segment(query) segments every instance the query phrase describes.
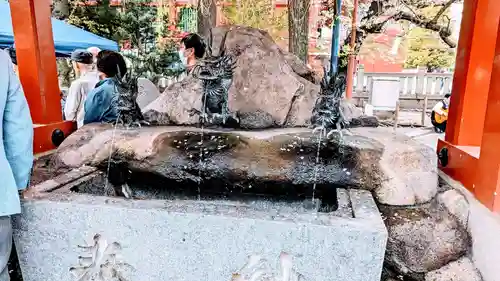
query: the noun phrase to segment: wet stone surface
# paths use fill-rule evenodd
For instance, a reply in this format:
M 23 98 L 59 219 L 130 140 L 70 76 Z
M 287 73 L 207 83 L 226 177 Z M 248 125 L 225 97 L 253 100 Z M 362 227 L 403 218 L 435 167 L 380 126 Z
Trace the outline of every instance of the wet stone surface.
M 328 212 L 337 209 L 336 194 L 336 187 L 347 187 L 371 190 L 376 183 L 372 179 L 384 147 L 376 141 L 359 135 L 345 135 L 342 139 L 334 134 L 329 139 L 323 138 L 307 129 L 276 130 L 257 132 L 248 132 L 172 127 L 160 127 L 136 129 L 132 132 L 122 128 L 103 130 L 93 130 L 93 126 L 85 126 L 67 139 L 57 152 L 58 162 L 63 164 L 61 168 L 91 165 L 109 173 L 109 179 L 113 186 L 121 186 L 126 183 L 133 188 L 140 183 L 158 189 L 180 189 L 189 194 L 193 193 L 208 196 L 256 195 L 267 197 L 301 200 L 316 198 L 321 199 L 321 210 Z M 92 138 L 88 134 L 95 134 Z M 83 138 L 78 134 L 87 136 Z

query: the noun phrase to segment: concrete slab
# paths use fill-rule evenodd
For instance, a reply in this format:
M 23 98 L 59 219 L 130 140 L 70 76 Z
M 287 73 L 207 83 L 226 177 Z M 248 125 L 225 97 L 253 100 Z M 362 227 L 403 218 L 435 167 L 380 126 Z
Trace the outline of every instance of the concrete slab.
M 130 280 L 162 281 L 166 280 L 185 281 L 201 280 L 212 281 L 231 280 L 232 273 L 238 271 L 247 261 L 248 255 L 257 254 L 268 260 L 274 274 L 279 274 L 277 260 L 282 250 L 294 257 L 294 268 L 308 280 L 326 281 L 374 281 L 380 279 L 387 238 L 387 232 L 370 192 L 353 190 L 349 191 L 339 190 L 340 209 L 335 213 L 318 213 L 295 204 L 260 201 L 245 202 L 223 201 L 153 200 L 130 200 L 81 194 L 48 193 L 37 199 L 23 202 L 23 214 L 14 218 L 14 235 L 24 279 L 28 281 L 65 280 L 91 280 L 75 278 L 69 270 L 83 275 L 84 270 L 79 270 L 79 256 L 89 255 L 90 258 L 80 258 L 81 264 L 89 264 L 88 272 L 107 274 L 107 268 L 113 266 Z M 85 254 L 77 245 L 97 244 Z M 124 264 L 113 259 L 114 253 Z M 92 249 L 97 255 L 92 258 Z

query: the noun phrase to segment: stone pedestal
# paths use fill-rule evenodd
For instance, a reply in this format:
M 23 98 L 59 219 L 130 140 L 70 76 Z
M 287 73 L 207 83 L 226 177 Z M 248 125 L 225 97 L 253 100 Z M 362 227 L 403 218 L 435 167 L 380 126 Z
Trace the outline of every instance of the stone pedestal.
M 92 180 L 92 174 L 79 179 L 66 179 L 57 188 L 40 185 L 34 188 L 41 195 L 35 199 L 23 202 L 23 214 L 14 218 L 14 235 L 24 280 L 31 281 L 64 280 L 89 280 L 74 278 L 73 273 L 84 274 L 79 268 L 79 256 L 90 256 L 89 260 L 81 257 L 82 264 L 92 264 L 92 252 L 96 260 L 88 269 L 89 273 L 121 274 L 131 281 L 149 280 L 154 281 L 174 280 L 179 281 L 191 281 L 195 280 L 216 281 L 231 280 L 233 274 L 242 268 L 252 254 L 260 255 L 268 261 L 273 274 L 280 275 L 278 258 L 283 251 L 293 257 L 293 269 L 308 280 L 327 281 L 363 281 L 380 280 L 387 238 L 387 232 L 370 192 L 338 189 L 339 209 L 332 213 L 317 213 L 306 207 L 304 202 L 232 201 L 152 200 L 131 200 L 65 192 L 80 180 Z M 94 245 L 99 249 L 85 253 L 79 245 Z

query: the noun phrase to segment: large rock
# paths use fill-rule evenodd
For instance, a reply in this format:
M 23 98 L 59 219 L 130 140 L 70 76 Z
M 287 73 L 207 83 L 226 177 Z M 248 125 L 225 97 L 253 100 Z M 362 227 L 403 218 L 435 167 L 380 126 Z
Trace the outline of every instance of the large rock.
M 437 270 L 427 273 L 425 277 L 425 281 L 483 281 L 479 273 L 476 269 L 472 261 L 468 258 L 464 257 L 445 266 Z
M 434 151 L 430 148 L 404 135 L 392 132 L 392 129 L 364 128 L 356 128 L 351 130 L 356 134 L 377 140 L 385 145 L 385 149 L 380 162 L 380 183 L 375 190 L 375 195 L 378 202 L 383 204 L 400 206 L 420 204 L 428 202 L 436 196 L 438 185 L 437 158 Z
M 466 197 L 455 189 L 451 189 L 439 194 L 438 199 L 441 204 L 449 211 L 451 215 L 455 216 L 463 227 L 466 228 L 468 227 L 468 223 L 470 211 L 469 203 L 468 203 Z
M 408 208 L 385 206 L 380 206 L 380 210 L 384 216 L 389 235 L 386 254 L 386 265 L 394 270 L 399 274 L 412 277 L 416 280 L 422 280 L 426 273 L 439 269 L 449 263 L 456 260 L 465 254 L 470 246 L 470 239 L 466 230 L 437 202 L 433 201 L 432 203 L 417 207 Z
M 429 201 L 435 196 L 437 185 L 433 156 L 424 154 L 425 148 L 406 137 L 390 133 L 382 129 L 370 128 L 356 128 L 351 130 L 351 134 L 344 134 L 343 139 L 333 138 L 327 141 L 323 140 L 318 159 L 318 141 L 309 128 L 289 128 L 260 131 L 239 131 L 213 130 L 188 127 L 145 127 L 135 130 L 118 128 L 114 132 L 110 125 L 100 124 L 92 124 L 83 127 L 66 139 L 57 152 L 57 159 L 60 167 L 78 167 L 85 164 L 95 166 L 103 165 L 112 156 L 128 163 L 132 170 L 154 174 L 171 180 L 199 182 L 201 178 L 209 176 L 213 180 L 224 180 L 236 186 L 245 186 L 255 182 L 264 182 L 273 186 L 279 183 L 289 183 L 294 185 L 331 184 L 343 185 L 347 187 L 374 191 L 380 203 L 392 205 L 410 205 Z M 199 162 L 200 148 L 197 144 L 201 139 L 201 131 L 204 135 L 203 162 Z
M 272 39 L 267 32 L 249 27 L 227 26 L 213 29 L 213 39 L 214 53 L 218 53 L 218 48 L 224 33 L 229 31 L 225 44 L 226 50 L 239 49 L 239 53 L 232 86 L 229 93 L 229 109 L 238 114 L 244 128 L 252 129 L 259 128 L 309 126 L 312 111 L 319 93 L 319 86 L 312 82 L 312 71 L 294 56 L 282 51 Z M 201 106 L 202 89 L 198 80 L 192 78 L 168 87 L 159 98 L 148 105 L 143 111 L 149 119 L 155 121 L 155 116 L 161 116 L 163 119 L 155 123 L 164 124 L 163 120 L 169 120 L 170 124 L 185 125 L 193 125 L 198 123 L 198 115 L 193 113 L 193 109 L 200 110 Z
M 311 130 L 296 128 L 261 131 L 221 131 L 183 127 L 148 127 L 132 130 L 120 128 L 114 129 L 109 125 L 102 124 L 96 125 L 91 124 L 83 127 L 67 138 L 58 150 L 56 158 L 60 166 L 78 167 L 85 165 L 104 167 L 109 159 L 124 161 L 133 172 L 146 173 L 177 182 L 210 182 L 238 189 L 252 188 L 256 190 L 260 187 L 264 189 L 281 188 L 283 183 L 304 190 L 309 190 L 307 195 L 312 195 L 312 187 L 315 182 L 321 185 L 332 184 L 370 190 L 377 184 L 371 175 L 375 174 L 383 149 L 382 143 L 359 135 L 346 136 L 341 140 L 334 138 L 323 141 L 317 158 L 318 140 Z M 203 131 L 203 148 L 199 147 Z

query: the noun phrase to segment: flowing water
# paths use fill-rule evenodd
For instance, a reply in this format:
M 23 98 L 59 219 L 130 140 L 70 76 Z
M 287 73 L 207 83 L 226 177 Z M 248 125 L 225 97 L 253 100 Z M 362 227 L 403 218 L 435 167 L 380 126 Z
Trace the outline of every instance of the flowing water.
M 120 117 L 120 113 L 119 112 L 116 121 L 113 126 L 112 136 L 111 140 L 110 149 L 108 160 L 107 170 L 106 174 L 106 178 L 110 177 L 109 176 L 111 166 L 111 162 L 113 153 L 113 147 L 114 145 L 116 132 L 118 121 Z M 107 193 L 108 189 L 109 181 L 105 181 L 105 185 L 104 189 Z
M 321 130 L 319 130 L 319 135 L 318 139 L 316 156 L 315 163 L 314 172 L 313 185 L 312 200 L 314 203 L 315 199 L 315 195 L 319 170 L 318 166 L 319 166 L 320 157 L 321 145 L 322 140 L 324 131 L 325 131 L 324 126 L 324 121 L 322 126 L 323 126 Z
M 204 125 L 205 119 L 201 122 L 201 126 L 200 135 L 201 135 L 199 144 L 200 148 L 199 163 L 199 170 L 198 177 L 199 177 L 197 194 L 198 200 L 201 200 L 201 194 L 202 174 L 202 170 L 204 167 L 204 163 L 203 158 L 204 152 L 203 148 L 204 140 Z M 202 108 L 201 109 L 203 118 L 206 118 L 206 98 L 207 100 L 206 94 L 203 94 Z

